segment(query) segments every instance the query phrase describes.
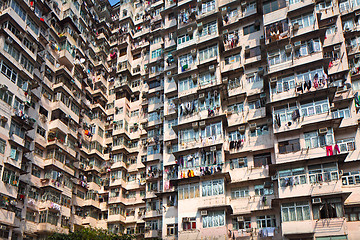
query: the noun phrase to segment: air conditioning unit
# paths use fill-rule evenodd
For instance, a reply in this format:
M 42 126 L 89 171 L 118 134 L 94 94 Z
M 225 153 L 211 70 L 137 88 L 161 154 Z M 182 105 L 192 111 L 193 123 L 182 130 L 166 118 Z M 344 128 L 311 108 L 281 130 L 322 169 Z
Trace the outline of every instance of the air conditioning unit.
M 238 131 L 241 133 L 244 133 L 246 129 L 245 125 L 240 126 L 238 127 Z
M 192 124 L 192 128 L 195 128 L 193 129 L 198 128 L 198 124 L 199 123 L 195 122 L 193 123 Z
M 190 222 L 190 218 L 188 217 L 184 217 L 183 220 L 183 222 Z
M 192 49 L 191 52 L 191 54 L 193 57 L 196 56 L 197 51 L 195 50 L 197 49 Z
M 277 82 L 277 77 L 273 77 L 275 78 L 270 78 L 270 84 L 276 84 Z
M 242 216 L 238 216 L 237 218 L 237 222 L 243 222 L 244 221 L 244 217 Z
M 0 84 L 0 88 L 1 90 L 5 90 L 5 91 L 9 88 L 4 84 Z
M 209 71 L 212 73 L 216 72 L 215 71 L 215 66 L 214 65 L 210 65 L 209 67 Z
M 299 23 L 295 22 L 293 25 L 293 30 L 296 31 L 299 29 Z
M 264 75 L 264 71 L 263 67 L 259 67 L 258 70 L 257 74 L 260 76 L 263 76 Z
M 335 45 L 333 49 L 336 51 L 341 49 L 341 45 L 336 45 L 336 47 Z
M 295 49 L 299 49 L 301 45 L 301 41 L 296 41 L 298 42 L 294 42 L 294 47 Z
M 256 123 L 251 123 L 250 125 L 249 123 L 249 127 L 251 131 L 255 130 L 257 126 Z
M 200 93 L 199 95 L 199 99 L 202 100 L 206 99 L 205 98 L 205 93 Z
M 210 151 L 213 152 L 217 151 L 216 150 L 216 146 L 212 146 L 211 148 L 210 146 Z
M 322 202 L 321 198 L 313 198 L 312 201 L 313 204 L 318 204 Z
M 12 44 L 13 43 L 13 39 L 10 37 L 6 37 L 5 42 L 8 44 Z
M 204 128 L 206 125 L 205 121 L 200 121 L 199 125 L 200 125 L 201 128 Z
M 202 31 L 203 27 L 203 23 L 201 22 L 197 24 L 197 27 L 199 31 Z
M 223 76 L 222 81 L 224 84 L 228 84 L 228 77 L 224 77 Z
M 319 134 L 321 135 L 325 135 L 328 131 L 328 129 L 326 128 L 320 128 L 318 131 Z
M 208 215 L 207 210 L 202 210 L 201 212 L 201 216 L 207 216 Z
M 193 32 L 193 28 L 192 27 L 188 27 L 190 28 L 187 28 L 187 33 L 192 33 Z
M 277 175 L 273 175 L 272 177 L 271 175 L 271 180 L 273 181 L 277 181 L 278 180 L 278 176 Z
M 290 52 L 291 54 L 292 48 L 291 44 L 289 44 L 285 46 L 285 52 L 289 54 Z
M 191 77 L 194 82 L 196 82 L 198 77 L 197 74 L 192 74 Z

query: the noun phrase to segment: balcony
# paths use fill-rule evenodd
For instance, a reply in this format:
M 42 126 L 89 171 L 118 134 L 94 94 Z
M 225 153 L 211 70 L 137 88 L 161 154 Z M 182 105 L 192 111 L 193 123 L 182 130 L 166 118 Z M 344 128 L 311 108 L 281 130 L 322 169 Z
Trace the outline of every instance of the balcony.
M 312 184 L 309 183 L 308 176 L 306 176 L 307 180 L 307 184 L 300 184 L 289 186 L 283 187 L 279 186 L 278 193 L 278 197 L 286 199 L 286 198 L 290 198 L 306 196 L 319 196 L 330 193 L 342 193 L 342 185 L 341 181 L 331 181 L 327 182 L 323 181 L 318 183 Z M 293 182 L 295 181 L 294 179 Z
M 57 226 L 54 225 L 49 223 L 39 223 L 38 226 L 37 231 L 39 232 L 43 232 L 52 233 L 54 232 L 67 234 L 69 233 L 69 229 L 67 229 Z
M 45 159 L 44 163 L 44 167 L 50 166 L 54 165 L 53 166 L 59 167 L 57 168 L 62 169 L 66 172 L 73 176 L 75 172 L 74 169 L 71 168 L 67 165 L 66 164 L 59 161 L 55 159 Z
M 0 209 L 0 219 L 1 223 L 5 223 L 4 224 L 12 226 L 14 224 L 15 218 L 15 212 L 9 211 L 5 209 L 1 208 Z
M 281 225 L 282 234 L 286 236 L 287 235 L 295 235 L 308 234 L 312 234 L 314 233 L 315 221 L 311 220 L 307 220 L 305 221 L 298 221 L 282 222 Z
M 157 238 L 161 237 L 161 230 L 148 230 L 146 231 L 145 232 L 144 237 L 147 238 Z
M 269 13 L 264 13 L 263 18 L 263 25 L 265 26 L 275 22 L 282 20 L 287 18 L 288 7 L 287 9 L 286 5 L 285 1 L 284 1 L 282 6 L 279 6 L 280 9 L 277 10 Z M 302 1 L 301 4 L 303 4 Z

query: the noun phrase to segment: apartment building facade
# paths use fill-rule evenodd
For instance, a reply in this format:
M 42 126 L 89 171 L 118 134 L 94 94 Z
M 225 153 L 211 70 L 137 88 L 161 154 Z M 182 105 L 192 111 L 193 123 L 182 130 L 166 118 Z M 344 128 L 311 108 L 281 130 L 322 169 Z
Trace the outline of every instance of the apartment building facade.
M 249 1 L 229 0 L 182 0 L 122 1 L 112 7 L 106 0 L 2 0 L 0 4 L 0 99 L 0 192 L 1 196 L 0 239 L 45 239 L 53 232 L 65 233 L 89 226 L 102 228 L 114 233 L 134 234 L 140 239 L 356 239 L 360 228 L 360 190 L 359 142 L 360 38 L 359 27 L 360 1 L 302 0 Z

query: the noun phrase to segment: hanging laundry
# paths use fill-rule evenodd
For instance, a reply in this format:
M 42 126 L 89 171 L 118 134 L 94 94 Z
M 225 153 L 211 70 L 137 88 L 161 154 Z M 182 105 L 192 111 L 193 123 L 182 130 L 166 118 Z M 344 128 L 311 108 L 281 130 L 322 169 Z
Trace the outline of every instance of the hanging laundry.
M 332 146 L 326 146 L 326 152 L 327 156 L 332 156 L 333 154 L 333 150 Z

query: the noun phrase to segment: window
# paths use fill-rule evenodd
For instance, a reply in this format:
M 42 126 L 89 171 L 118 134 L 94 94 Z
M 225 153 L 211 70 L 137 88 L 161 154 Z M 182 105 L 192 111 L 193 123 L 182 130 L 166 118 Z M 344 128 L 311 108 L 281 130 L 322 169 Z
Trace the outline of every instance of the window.
M 178 232 L 177 224 L 168 224 L 167 227 L 167 236 L 177 236 Z
M 231 56 L 225 57 L 225 63 L 226 65 L 238 62 L 242 61 L 241 60 L 241 58 L 240 53 L 236 54 Z
M 244 36 L 258 31 L 260 30 L 260 24 L 254 24 L 247 26 L 243 27 L 243 34 Z
M 191 54 L 186 54 L 179 57 L 179 62 L 182 69 L 182 71 L 184 71 L 191 67 L 191 66 L 193 63 L 193 58 Z
M 244 230 L 251 229 L 251 218 L 249 217 L 244 217 L 244 220 L 239 222 L 237 218 L 233 218 L 232 223 L 233 221 L 233 229 L 236 230 Z
M 35 222 L 36 217 L 36 213 L 32 211 L 27 211 L 26 214 L 26 220 L 28 221 Z
M 339 140 L 336 142 L 339 147 L 340 152 L 345 152 L 354 151 L 355 149 L 355 139 L 353 138 L 349 138 L 347 139 Z
M 37 128 L 37 134 L 38 134 L 45 138 L 46 134 L 46 130 L 38 125 Z
M 183 218 L 182 222 L 183 224 L 183 230 L 186 231 L 192 230 L 196 230 L 196 218 Z
M 178 43 L 179 45 L 189 41 L 192 40 L 193 40 L 193 35 L 192 35 L 184 34 L 186 35 L 179 36 L 178 39 Z
M 234 104 L 228 106 L 228 111 L 230 111 L 234 113 L 240 113 L 244 111 L 244 104 L 242 103 L 238 103 Z
M 295 77 L 293 76 L 287 76 L 289 77 L 285 77 L 277 78 L 276 84 L 276 88 L 272 88 L 273 95 L 275 93 L 279 93 L 286 92 L 290 90 L 295 88 Z
M 234 199 L 244 198 L 249 196 L 249 190 L 246 186 L 246 188 L 240 188 L 232 189 L 231 192 L 231 198 Z
M 185 143 L 192 142 L 196 141 L 199 137 L 199 131 L 195 131 L 194 129 L 185 129 L 180 131 L 180 143 Z
M 34 65 L 23 55 L 21 57 L 20 64 L 31 74 L 32 74 L 34 69 Z
M 270 216 L 266 215 L 265 216 L 261 216 L 257 217 L 257 221 L 256 219 L 257 224 L 257 228 L 263 228 L 276 227 L 276 220 L 275 216 L 271 215 Z
M 337 163 L 328 163 L 324 164 L 320 164 L 308 166 L 309 176 L 309 180 L 311 184 L 318 183 L 334 181 L 338 180 L 338 175 L 339 177 Z
M 248 166 L 247 157 L 239 157 L 241 158 L 230 159 L 230 169 L 243 168 Z
M 263 126 L 258 126 L 254 129 L 256 130 L 250 130 L 250 137 L 256 137 L 268 134 L 269 133 L 268 126 L 266 125 L 261 125 Z
M 280 142 L 278 143 L 279 151 L 280 154 L 293 152 L 300 151 L 300 144 L 299 139 L 293 139 L 295 140 L 291 140 Z
M 299 221 L 310 220 L 310 207 L 308 202 L 297 202 L 293 203 L 283 203 L 281 206 L 282 221 L 284 222 L 295 221 Z
M 330 1 L 322 0 L 318 2 L 316 6 L 316 10 L 318 11 L 320 10 L 324 10 L 332 7 L 332 2 Z
M 19 157 L 21 153 L 21 149 L 13 146 L 11 146 L 10 158 L 16 161 L 20 160 L 19 159 Z
M 224 194 L 224 183 L 223 179 L 218 179 L 220 180 L 214 180 L 206 181 L 202 183 L 202 197 L 213 196 L 217 195 Z
M 189 185 L 179 186 L 178 195 L 179 193 L 179 200 L 190 199 L 200 197 L 199 184 L 187 184 Z
M 27 16 L 27 22 L 26 20 L 27 26 L 29 26 L 32 31 L 37 35 L 39 34 L 39 28 L 37 24 L 32 20 L 30 16 Z
M 4 168 L 2 180 L 4 183 L 9 184 L 13 186 L 16 186 L 16 188 L 19 184 L 19 176 L 17 176 L 15 172 L 9 169 L 5 168 Z
M 102 128 L 98 127 L 98 133 L 97 134 L 101 137 L 105 136 L 104 135 L 104 130 Z
M 5 40 L 4 45 L 4 50 L 8 53 L 17 61 L 19 61 L 20 57 L 20 52 L 13 46 L 15 45 L 9 45 Z
M 12 101 L 14 96 L 15 95 L 10 92 L 6 90 L 2 89 L 0 89 L 0 99 L 2 100 L 11 106 L 12 105 Z
M 3 62 L 2 64 L 1 71 L 3 74 L 13 82 L 15 83 L 18 75 L 16 71 Z
M 247 59 L 255 57 L 261 55 L 261 50 L 260 46 L 255 46 L 257 47 L 251 48 L 245 51 L 245 59 Z
M 291 23 L 293 27 L 296 22 L 299 25 L 299 29 L 307 27 L 314 25 L 315 21 L 314 15 L 311 13 L 312 14 L 304 15 L 303 15 L 295 19 L 293 19 L 292 18 Z
M 199 31 L 198 33 L 200 38 L 201 37 L 209 35 L 213 35 L 217 34 L 217 22 L 215 21 L 209 23 L 205 24 L 204 25 L 202 31 Z
M 284 170 L 278 171 L 279 180 L 281 188 L 282 187 L 293 186 L 293 185 L 306 184 L 307 180 L 306 181 L 306 176 L 305 169 L 303 168 L 298 168 L 294 169 Z
M 356 185 L 360 184 L 360 171 L 354 171 L 350 172 L 347 172 L 343 174 L 342 179 L 342 185 L 346 186 L 349 185 Z
M 208 213 L 207 215 L 202 217 L 203 227 L 204 228 L 215 227 L 224 226 L 225 224 L 225 212 L 223 211 L 208 211 Z
M 151 56 L 152 60 L 154 58 L 160 57 L 162 53 L 162 49 L 161 48 L 153 51 L 152 50 Z
M 254 186 L 255 190 L 255 195 L 257 196 L 272 195 L 274 193 L 273 188 L 273 184 L 270 182 L 268 182 L 262 185 L 256 185 Z
M 268 53 L 268 62 L 269 66 L 271 66 L 286 62 L 291 61 L 292 59 L 292 54 L 287 54 L 284 49 L 279 49 Z
M 218 54 L 218 47 L 217 45 L 213 45 L 213 46 L 208 47 L 204 49 L 200 49 L 199 52 L 199 61 L 204 61 L 210 58 L 216 57 Z
M 26 13 L 24 9 L 14 0 L 11 2 L 11 6 L 13 9 L 19 16 L 24 22 L 26 18 Z
M 6 141 L 0 138 L 0 153 L 3 154 L 5 153 L 6 143 Z
M 305 143 L 305 147 L 308 148 L 315 148 L 322 147 L 326 146 L 333 145 L 334 141 L 333 131 L 330 127 L 327 131 L 327 133 L 322 135 L 317 131 L 304 133 Z
M 198 81 L 201 86 L 205 86 L 204 85 L 216 83 L 216 81 L 215 74 L 213 74 L 209 72 L 205 73 L 203 73 L 199 75 L 199 79 Z
M 334 111 L 332 111 L 332 114 L 333 118 L 342 118 L 346 119 L 351 117 L 350 113 L 350 109 L 349 108 L 346 108 L 342 109 L 338 109 Z
M 263 8 L 264 14 L 270 13 L 272 12 L 286 7 L 286 1 L 284 0 L 274 0 L 276 1 L 272 1 L 264 2 L 263 4 Z
M 260 99 L 253 101 L 250 102 L 249 100 L 248 105 L 250 110 L 258 109 L 264 107 L 265 107 L 264 101 L 263 101 Z
M 345 208 L 345 217 L 347 221 L 360 221 L 360 207 L 355 207 L 351 208 Z
M 209 1 L 203 2 L 201 8 L 201 13 L 203 14 L 209 12 L 213 10 L 215 10 L 215 0 L 211 0 Z
M 41 169 L 35 165 L 32 165 L 32 169 L 31 173 L 32 175 L 37 177 L 40 178 L 41 176 Z
M 263 154 L 257 155 L 254 156 L 254 167 L 260 167 L 265 166 L 269 164 L 271 164 L 271 156 L 268 152 L 267 154 Z
M 321 51 L 321 47 L 320 40 L 318 39 L 313 39 L 302 43 L 299 49 L 295 50 L 295 57 L 299 57 L 306 56 L 313 53 Z
M 343 203 L 341 198 L 335 198 L 335 197 L 330 199 L 322 198 L 321 199 L 321 203 L 317 204 L 312 204 L 312 206 L 313 216 L 314 220 L 321 219 L 336 218 L 340 218 L 344 217 L 344 208 Z

